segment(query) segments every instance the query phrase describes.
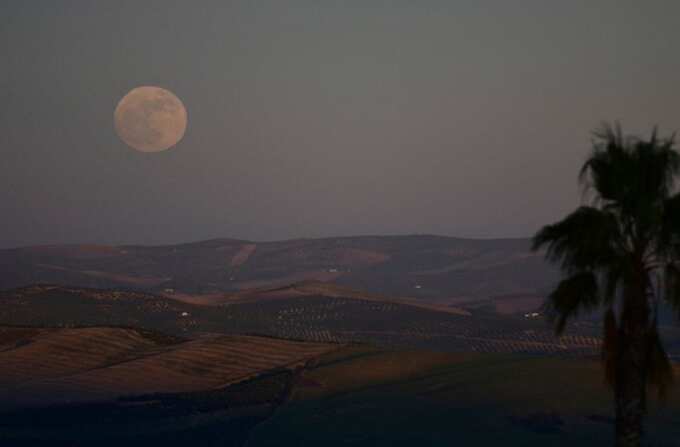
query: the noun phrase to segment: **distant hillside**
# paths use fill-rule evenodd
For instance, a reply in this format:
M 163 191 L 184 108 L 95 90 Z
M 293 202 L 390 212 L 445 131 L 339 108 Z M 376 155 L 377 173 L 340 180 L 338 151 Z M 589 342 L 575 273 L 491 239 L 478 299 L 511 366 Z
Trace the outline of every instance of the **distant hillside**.
M 0 325 L 43 327 L 121 326 L 142 328 L 182 337 L 195 338 L 213 334 L 252 334 L 323 343 L 345 343 L 358 342 L 398 349 L 411 348 L 458 352 L 514 352 L 569 355 L 596 355 L 599 344 L 599 328 L 586 322 L 571 325 L 567 336 L 555 338 L 550 328 L 543 319 L 500 315 L 485 309 L 467 311 L 463 309 L 413 302 L 407 299 L 391 299 L 349 290 L 329 284 L 305 283 L 276 289 L 263 289 L 224 296 L 223 302 L 211 305 L 190 303 L 145 292 L 106 290 L 40 285 L 0 292 Z
M 528 239 L 476 240 L 434 236 L 367 236 L 318 239 L 303 239 L 263 243 L 230 239 L 220 239 L 170 246 L 103 246 L 91 245 L 45 246 L 0 250 L 0 290 L 38 283 L 49 283 L 83 287 L 118 288 L 201 295 L 256 288 L 270 288 L 308 280 L 330 282 L 373 293 L 416 298 L 425 301 L 455 304 L 462 301 L 512 296 L 535 302 L 541 299 L 556 279 L 555 270 L 546 264 L 540 254 L 530 253 Z
M 405 305 L 447 313 L 462 315 L 471 315 L 468 311 L 456 306 L 431 304 L 419 299 L 396 297 L 390 297 L 378 294 L 354 290 L 348 287 L 326 282 L 309 280 L 282 286 L 264 287 L 231 292 L 202 295 L 193 295 L 174 292 L 163 294 L 168 298 L 193 304 L 216 305 L 240 304 L 305 297 L 322 296 L 328 298 L 342 298 L 378 302 L 386 302 Z

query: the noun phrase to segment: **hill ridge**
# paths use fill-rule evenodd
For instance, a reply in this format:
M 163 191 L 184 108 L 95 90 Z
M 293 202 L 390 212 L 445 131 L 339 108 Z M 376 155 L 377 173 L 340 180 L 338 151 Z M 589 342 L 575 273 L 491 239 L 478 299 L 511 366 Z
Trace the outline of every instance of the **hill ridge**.
M 557 279 L 556 270 L 545 262 L 541 254 L 531 252 L 529 240 L 521 238 L 472 239 L 433 235 L 367 235 L 296 239 L 263 242 L 224 238 L 218 238 L 182 244 L 153 246 L 129 245 L 114 246 L 98 245 L 62 245 L 38 246 L 0 250 L 0 290 L 36 283 L 47 283 L 98 288 L 119 288 L 152 291 L 156 293 L 173 292 L 192 294 L 236 293 L 245 289 L 272 288 L 308 281 L 324 282 L 386 296 L 405 296 L 433 303 L 452 304 L 463 299 L 487 299 L 492 296 L 521 295 L 542 298 Z

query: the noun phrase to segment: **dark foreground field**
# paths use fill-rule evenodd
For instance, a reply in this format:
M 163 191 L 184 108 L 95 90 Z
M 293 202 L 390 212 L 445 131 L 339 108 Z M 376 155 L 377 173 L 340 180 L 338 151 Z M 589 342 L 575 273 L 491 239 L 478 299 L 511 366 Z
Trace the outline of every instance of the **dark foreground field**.
M 41 364 L 26 364 L 36 372 L 20 371 L 20 362 L 10 369 L 6 360 L 37 344 L 33 330 L 6 329 L 1 357 L 4 361 L 0 376 L 6 397 L 19 387 L 43 391 L 43 397 L 57 397 L 49 404 L 35 400 L 7 402 L 0 416 L 0 445 L 7 446 L 150 446 L 283 446 L 318 445 L 425 446 L 450 445 L 593 446 L 608 445 L 612 435 L 612 413 L 609 391 L 602 381 L 598 362 L 581 359 L 530 356 L 514 354 L 444 353 L 384 350 L 361 345 L 323 345 L 251 338 L 222 339 L 206 350 L 206 341 L 184 341 L 129 329 L 90 328 L 88 336 L 107 337 L 108 348 L 96 355 L 81 344 L 73 330 L 53 331 L 37 338 L 54 347 L 34 346 L 43 352 Z M 664 403 L 652 402 L 646 438 L 647 445 L 674 447 L 680 437 L 680 390 L 675 388 Z M 87 371 L 73 371 L 68 358 L 91 358 Z M 257 374 L 245 372 L 235 381 L 233 371 L 246 365 L 261 368 Z M 155 393 L 134 393 L 133 383 L 148 383 Z M 65 349 L 64 337 L 72 337 L 68 346 L 81 346 L 80 351 Z M 221 352 L 222 360 L 212 358 L 212 368 L 207 360 Z M 41 380 L 21 380 L 41 374 Z
M 222 295 L 208 302 L 195 302 L 193 296 L 167 296 L 140 291 L 89 289 L 43 285 L 0 291 L 0 446 L 239 446 L 468 446 L 598 446 L 610 444 L 613 434 L 611 397 L 597 360 L 601 329 L 592 319 L 575 322 L 564 337 L 556 338 L 546 320 L 521 314 L 503 314 L 488 306 L 447 306 L 358 292 L 331 284 L 305 282 L 283 287 L 261 288 Z M 674 447 L 680 437 L 680 388 L 674 388 L 664 403 L 652 401 L 645 439 L 648 446 Z M 666 324 L 661 331 L 670 352 L 677 356 L 680 346 L 680 330 Z

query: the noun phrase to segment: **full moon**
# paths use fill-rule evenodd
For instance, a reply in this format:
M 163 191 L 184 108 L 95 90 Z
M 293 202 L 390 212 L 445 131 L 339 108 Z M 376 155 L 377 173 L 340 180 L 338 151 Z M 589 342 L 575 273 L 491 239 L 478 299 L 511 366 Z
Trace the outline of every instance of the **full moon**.
M 120 100 L 114 112 L 114 120 L 116 132 L 123 141 L 131 147 L 142 152 L 158 152 L 163 151 L 177 144 L 182 138 L 185 132 L 187 124 L 187 112 L 181 100 L 170 91 L 156 86 L 141 86 L 131 90 Z

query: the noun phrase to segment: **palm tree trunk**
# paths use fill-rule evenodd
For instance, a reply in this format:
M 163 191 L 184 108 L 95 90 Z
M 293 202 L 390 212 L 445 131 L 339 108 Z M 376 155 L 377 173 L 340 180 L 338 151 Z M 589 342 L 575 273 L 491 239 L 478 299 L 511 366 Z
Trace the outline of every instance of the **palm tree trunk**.
M 647 350 L 646 335 L 647 308 L 643 306 L 636 309 L 629 309 L 630 312 L 622 316 L 619 351 L 617 362 L 615 388 L 616 416 L 616 447 L 640 447 L 643 430 L 643 424 L 646 408 L 646 360 Z

